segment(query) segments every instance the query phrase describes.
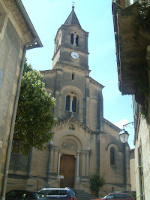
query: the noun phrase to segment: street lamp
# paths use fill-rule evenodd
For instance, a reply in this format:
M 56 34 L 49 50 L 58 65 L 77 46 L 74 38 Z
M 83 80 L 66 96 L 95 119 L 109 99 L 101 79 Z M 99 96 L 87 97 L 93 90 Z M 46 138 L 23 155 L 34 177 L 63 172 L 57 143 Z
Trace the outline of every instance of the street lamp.
M 123 145 L 123 170 L 124 184 L 124 189 L 126 192 L 126 185 L 127 183 L 126 182 L 126 177 L 127 177 L 126 173 L 127 175 L 126 170 L 126 144 L 128 141 L 129 133 L 126 131 L 125 131 L 124 127 L 132 123 L 133 125 L 133 122 L 130 122 L 130 123 L 123 125 L 123 129 L 120 131 L 119 136 L 120 139 Z
M 122 143 L 124 143 L 128 142 L 128 139 L 129 135 L 127 131 L 126 132 L 124 128 L 123 130 L 120 131 L 119 136 L 120 139 Z
M 120 139 L 122 143 L 124 143 L 128 142 L 128 139 L 129 135 L 127 131 L 125 131 L 125 127 L 129 125 L 130 124 L 134 125 L 133 124 L 133 122 L 129 122 L 131 123 L 128 123 L 124 125 L 123 124 L 123 129 L 120 131 L 119 136 Z

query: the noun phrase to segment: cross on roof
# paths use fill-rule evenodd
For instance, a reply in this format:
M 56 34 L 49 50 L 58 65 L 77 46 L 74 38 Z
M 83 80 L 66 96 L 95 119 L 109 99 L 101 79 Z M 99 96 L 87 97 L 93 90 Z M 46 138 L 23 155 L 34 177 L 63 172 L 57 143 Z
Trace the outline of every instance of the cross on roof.
M 74 7 L 75 3 L 75 1 L 72 1 L 72 7 Z

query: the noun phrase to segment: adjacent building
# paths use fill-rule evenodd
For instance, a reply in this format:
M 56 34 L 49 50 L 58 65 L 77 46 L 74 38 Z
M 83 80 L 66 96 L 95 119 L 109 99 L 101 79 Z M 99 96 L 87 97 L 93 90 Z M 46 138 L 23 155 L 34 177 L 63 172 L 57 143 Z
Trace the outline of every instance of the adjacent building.
M 130 157 L 130 149 L 127 143 L 124 149 L 118 135 L 120 129 L 103 117 L 103 96 L 102 91 L 104 86 L 89 76 L 90 72 L 88 60 L 89 55 L 88 48 L 88 37 L 89 33 L 83 29 L 72 6 L 72 11 L 62 26 L 57 31 L 55 41 L 52 70 L 41 71 L 44 77 L 47 92 L 52 94 L 56 99 L 56 105 L 53 112 L 56 119 L 57 123 L 54 129 L 55 134 L 53 140 L 47 144 L 47 149 L 43 152 L 33 149 L 30 155 L 26 157 L 18 154 L 12 154 L 9 172 L 9 176 L 7 190 L 14 188 L 24 188 L 32 190 L 38 190 L 44 187 L 71 187 L 77 190 L 79 189 L 91 193 L 90 188 L 90 176 L 98 173 L 105 178 L 106 183 L 101 190 L 103 195 L 109 192 L 115 191 L 130 190 L 130 165 L 129 161 Z M 126 153 L 126 159 L 124 162 L 124 153 Z
M 129 94 L 133 96 L 133 103 L 135 135 L 134 137 L 135 149 L 135 163 L 136 185 L 137 200 L 148 200 L 150 196 L 150 190 L 149 186 L 150 180 L 150 119 L 150 97 L 149 93 L 150 83 L 150 75 L 149 71 L 150 61 L 150 30 L 149 26 L 150 20 L 150 7 L 149 5 L 150 1 L 138 1 L 134 3 L 126 7 L 122 7 L 113 1 L 113 7 L 114 29 L 116 42 L 117 58 L 117 62 L 119 85 L 119 89 L 124 95 Z
M 21 81 L 22 73 L 24 67 L 24 63 L 26 50 L 42 46 L 41 42 L 27 14 L 20 0 L 0 0 L 0 197 L 4 195 L 6 188 L 7 178 L 11 148 L 12 139 L 17 106 L 19 94 L 19 90 Z

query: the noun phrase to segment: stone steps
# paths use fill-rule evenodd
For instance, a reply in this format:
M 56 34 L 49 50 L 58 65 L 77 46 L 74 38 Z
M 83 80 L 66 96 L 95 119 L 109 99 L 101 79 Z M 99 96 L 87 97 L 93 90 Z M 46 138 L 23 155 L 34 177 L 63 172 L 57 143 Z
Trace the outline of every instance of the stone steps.
M 88 200 L 95 199 L 97 198 L 88 193 L 83 190 L 75 190 L 75 195 L 76 193 L 77 200 Z

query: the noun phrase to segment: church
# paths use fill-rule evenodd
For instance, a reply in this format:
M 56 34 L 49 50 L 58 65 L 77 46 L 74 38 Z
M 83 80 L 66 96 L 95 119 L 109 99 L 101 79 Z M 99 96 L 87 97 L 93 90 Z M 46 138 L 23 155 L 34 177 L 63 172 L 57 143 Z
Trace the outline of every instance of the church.
M 20 189 L 37 190 L 46 187 L 70 187 L 76 190 L 81 189 L 91 194 L 90 185 L 90 177 L 98 172 L 105 180 L 105 185 L 100 189 L 107 192 L 130 190 L 130 177 L 129 154 L 130 149 L 128 144 L 125 144 L 125 153 L 123 146 L 118 136 L 120 129 L 103 117 L 103 96 L 102 91 L 104 86 L 89 76 L 90 72 L 88 61 L 89 54 L 88 51 L 88 37 L 89 33 L 82 28 L 76 14 L 73 6 L 70 14 L 62 26 L 57 31 L 55 39 L 54 54 L 52 60 L 52 70 L 40 71 L 43 75 L 47 92 L 51 94 L 56 100 L 56 105 L 53 111 L 54 116 L 57 121 L 56 125 L 53 130 L 55 134 L 52 141 L 47 144 L 47 149 L 43 151 L 37 151 L 33 148 L 31 153 L 28 157 L 17 154 L 12 154 L 9 171 L 7 190 L 16 188 Z M 126 160 L 123 159 L 126 152 Z

